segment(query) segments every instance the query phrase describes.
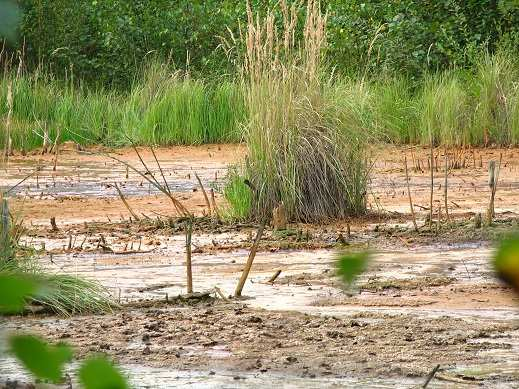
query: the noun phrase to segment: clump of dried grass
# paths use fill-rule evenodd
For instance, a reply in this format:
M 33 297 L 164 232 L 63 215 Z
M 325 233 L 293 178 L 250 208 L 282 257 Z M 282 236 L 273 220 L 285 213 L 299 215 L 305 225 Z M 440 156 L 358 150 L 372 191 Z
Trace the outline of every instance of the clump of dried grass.
M 308 0 L 305 11 L 295 3 L 290 6 L 284 1 L 280 2 L 282 22 L 278 30 L 274 11 L 269 11 L 264 18 L 254 15 L 249 5 L 247 27 L 243 39 L 245 43 L 244 57 L 242 61 L 242 81 L 245 87 L 249 119 L 245 132 L 248 153 L 244 173 L 252 189 L 250 217 L 260 219 L 270 215 L 273 208 L 282 202 L 286 209 L 289 219 L 301 221 L 316 221 L 334 218 L 341 218 L 364 211 L 368 165 L 365 157 L 363 136 L 355 126 L 351 126 L 340 111 L 341 105 L 335 93 L 330 93 L 330 84 L 323 81 L 323 52 L 326 42 L 326 15 L 321 13 L 319 1 Z M 298 39 L 296 28 L 301 12 L 305 15 L 302 39 Z

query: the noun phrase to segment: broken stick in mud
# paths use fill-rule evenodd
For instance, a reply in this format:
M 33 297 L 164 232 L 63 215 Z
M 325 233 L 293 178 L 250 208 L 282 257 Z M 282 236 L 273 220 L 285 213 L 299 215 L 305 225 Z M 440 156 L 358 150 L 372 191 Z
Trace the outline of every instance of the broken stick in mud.
M 410 207 L 412 218 L 413 223 L 415 231 L 418 231 L 418 228 L 416 220 L 416 216 L 414 210 L 410 189 L 409 176 L 408 171 L 407 158 L 405 155 L 404 159 L 405 171 L 406 177 L 407 189 Z M 348 236 L 350 235 L 349 230 L 349 223 L 348 226 Z
M 258 229 L 255 240 L 251 248 L 247 262 L 243 271 L 235 292 L 235 297 L 240 297 L 245 283 L 253 263 L 259 244 L 261 238 L 265 227 L 267 222 L 265 218 Z
M 192 254 L 191 245 L 192 235 L 193 221 L 191 217 L 186 223 L 186 260 L 187 282 L 187 293 L 192 295 L 193 291 L 192 270 L 192 265 L 191 258 Z

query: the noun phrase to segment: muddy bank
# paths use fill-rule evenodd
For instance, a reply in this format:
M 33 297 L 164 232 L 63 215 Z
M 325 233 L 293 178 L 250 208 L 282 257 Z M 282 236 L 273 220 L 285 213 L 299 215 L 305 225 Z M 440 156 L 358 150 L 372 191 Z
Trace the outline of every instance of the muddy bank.
M 113 315 L 62 319 L 28 319 L 22 324 L 11 324 L 10 328 L 28 328 L 56 340 L 66 340 L 75 345 L 78 358 L 94 351 L 109 354 L 122 364 L 138 364 L 175 369 L 216 370 L 224 369 L 237 372 L 286 373 L 303 377 L 331 376 L 339 378 L 354 374 L 370 377 L 425 377 L 435 364 L 440 364 L 444 372 L 454 375 L 461 369 L 475 368 L 494 364 L 495 371 L 491 377 L 465 376 L 466 382 L 483 381 L 515 382 L 519 376 L 502 371 L 502 360 L 493 354 L 505 351 L 511 355 L 516 351 L 512 341 L 517 338 L 519 325 L 507 323 L 444 317 L 433 319 L 402 315 L 390 315 L 371 313 L 358 313 L 346 318 L 314 316 L 295 312 L 274 312 L 250 308 L 241 304 L 224 304 L 207 301 L 190 308 L 168 308 L 157 303 L 157 307 L 137 310 L 129 309 Z
M 386 147 L 375 165 L 368 201 L 370 212 L 364 217 L 321 225 L 291 224 L 287 231 L 277 232 L 267 228 L 244 290 L 245 301 L 226 301 L 213 292 L 209 299 L 188 305 L 176 303 L 173 297 L 186 292 L 184 226 L 167 198 L 141 184 L 141 178 L 100 155 L 64 151 L 55 172 L 49 168 L 53 158 L 34 156 L 12 159 L 7 178 L 0 176 L 0 185 L 10 186 L 39 164 L 47 166 L 38 177 L 29 178 L 11 200 L 13 212 L 23 218 L 26 230 L 20 243 L 34 250 L 38 260 L 48 271 L 71 274 L 97 280 L 109 289 L 122 308 L 108 315 L 64 318 L 41 316 L 11 317 L 5 325 L 9 330 L 34 331 L 55 341 L 64 340 L 75 346 L 78 359 L 92 352 L 106 353 L 135 377 L 136 387 L 154 386 L 151 376 L 162 377 L 165 386 L 175 379 L 179 386 L 214 387 L 255 387 L 288 383 L 306 387 L 346 385 L 385 387 L 420 384 L 437 363 L 441 368 L 433 384 L 449 386 L 457 384 L 513 387 L 519 378 L 519 298 L 496 280 L 489 261 L 492 255 L 492 239 L 517 228 L 519 167 L 518 150 L 476 150 L 474 157 L 449 172 L 449 223 L 444 214 L 437 224 L 439 204 L 443 204 L 443 175 L 440 165 L 436 173 L 434 223 L 427 223 L 429 172 L 421 166 L 411 167 L 411 188 L 420 231 L 413 231 L 403 169 L 403 154 L 413 155 L 415 163 L 429 151 L 419 148 Z M 195 291 L 220 289 L 225 296 L 233 294 L 258 226 L 248 223 L 217 223 L 210 216 L 196 221 L 193 238 L 193 267 Z M 228 164 L 243 158 L 243 147 L 213 146 L 156 150 L 176 197 L 198 216 L 208 211 L 194 174 L 196 170 L 206 188 L 214 188 L 219 208 L 225 204 L 218 192 Z M 335 275 L 336 251 L 368 249 L 374 253 L 370 266 L 352 289 L 345 289 Z M 503 173 L 496 200 L 497 217 L 492 226 L 475 227 L 473 215 L 485 211 L 489 196 L 485 173 L 490 159 L 498 159 L 503 152 Z M 112 185 L 117 181 L 141 220 L 132 220 Z M 0 376 L 15 376 L 12 361 L 0 356 Z M 132 150 L 116 150 L 119 158 L 139 164 Z M 154 163 L 152 154 L 144 152 L 145 162 Z M 49 224 L 50 217 L 56 217 L 57 230 Z M 267 281 L 280 270 L 279 276 L 272 284 Z

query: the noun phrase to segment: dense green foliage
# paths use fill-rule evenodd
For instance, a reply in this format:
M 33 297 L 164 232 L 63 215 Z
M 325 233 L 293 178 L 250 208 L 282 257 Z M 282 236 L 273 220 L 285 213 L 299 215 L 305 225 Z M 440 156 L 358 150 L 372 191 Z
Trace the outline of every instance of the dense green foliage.
M 373 0 L 368 1 L 350 0 L 329 0 L 330 19 L 328 27 L 331 56 L 338 67 L 361 68 L 366 67 L 375 72 L 406 73 L 414 76 L 422 73 L 426 70 L 441 70 L 455 66 L 468 66 L 473 59 L 473 54 L 483 48 L 487 48 L 491 53 L 501 45 L 517 44 L 519 29 L 519 7 L 512 1 L 486 0 L 476 1 L 446 0 L 399 0 L 395 1 Z
M 130 86 L 146 57 L 155 56 L 183 69 L 189 67 L 193 72 L 207 75 L 224 74 L 234 71 L 222 46 L 222 37 L 230 41 L 231 33 L 239 36 L 239 26 L 246 23 L 246 1 L 219 0 L 199 1 L 180 0 L 173 2 L 165 0 L 136 1 L 116 0 L 99 1 L 93 0 L 21 0 L 24 14 L 19 43 L 25 42 L 27 57 L 32 64 L 42 61 L 62 76 L 72 72 L 81 79 L 108 84 Z M 486 46 L 492 53 L 499 45 L 517 46 L 519 39 L 519 12 L 515 0 L 484 0 L 480 1 L 442 0 L 426 1 L 406 0 L 390 1 L 328 0 L 321 3 L 328 12 L 328 47 L 330 64 L 343 74 L 363 72 L 367 69 L 373 72 L 407 72 L 415 77 L 427 69 L 443 69 L 456 65 L 467 65 L 476 50 Z M 274 0 L 256 0 L 251 2 L 255 11 L 260 11 L 273 4 Z
M 134 83 L 129 91 L 122 92 L 104 88 L 96 89 L 83 87 L 37 74 L 24 74 L 18 77 L 10 73 L 0 79 L 0 116 L 6 116 L 9 110 L 7 102 L 8 84 L 12 85 L 13 106 L 10 132 L 14 148 L 29 150 L 42 145 L 45 131 L 52 142 L 62 142 L 71 140 L 83 144 L 101 143 L 113 146 L 127 144 L 130 137 L 135 143 L 152 144 L 193 144 L 240 141 L 240 125 L 244 119 L 244 103 L 240 86 L 229 82 L 207 83 L 167 72 L 164 66 L 155 65 L 149 67 L 139 83 Z M 4 146 L 7 132 L 1 125 L 0 146 Z

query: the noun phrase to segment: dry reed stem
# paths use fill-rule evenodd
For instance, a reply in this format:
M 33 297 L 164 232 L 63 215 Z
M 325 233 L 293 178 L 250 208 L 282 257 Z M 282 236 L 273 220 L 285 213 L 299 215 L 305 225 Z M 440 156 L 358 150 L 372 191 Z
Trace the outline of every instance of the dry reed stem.
M 135 221 L 140 221 L 140 219 L 138 216 L 132 209 L 126 200 L 125 196 L 124 195 L 115 181 L 114 184 L 114 185 L 116 189 L 121 200 L 129 212 L 132 217 L 133 217 Z
M 158 182 L 153 174 L 142 159 L 139 152 L 137 150 L 137 154 L 146 171 L 143 173 L 133 166 L 117 157 L 111 155 L 107 153 L 96 153 L 83 151 L 82 153 L 93 155 L 100 155 L 116 161 L 122 164 L 131 170 L 138 174 L 143 178 L 150 184 L 168 197 L 171 201 L 177 212 L 183 216 L 188 217 L 192 216 L 190 212 L 184 206 L 181 202 L 174 197 L 167 186 L 162 185 Z
M 192 294 L 193 292 L 192 264 L 192 252 L 191 247 L 192 235 L 193 221 L 191 217 L 186 223 L 185 234 L 186 232 L 186 258 L 187 292 L 188 294 Z
M 268 220 L 265 218 L 259 227 L 256 234 L 255 240 L 252 246 L 245 266 L 235 292 L 235 297 L 240 297 L 242 293 L 243 288 L 247 279 L 257 252 L 258 247 L 265 227 Z
M 7 115 L 5 129 L 6 127 L 6 142 L 4 146 L 4 159 L 7 167 L 8 158 L 12 153 L 11 125 L 11 122 L 13 110 L 12 82 L 13 81 L 9 81 L 7 88 L 7 105 L 8 111 Z
M 57 133 L 53 147 L 55 154 L 54 158 L 53 171 L 56 171 L 57 169 L 57 165 L 59 149 L 59 144 L 60 130 L 59 127 Z
M 214 191 L 211 187 L 210 191 L 211 199 L 211 203 L 214 213 L 215 216 L 218 222 L 220 219 L 220 214 L 216 203 Z
M 431 131 L 430 142 L 430 162 L 431 166 L 430 173 L 430 205 L 429 224 L 431 229 L 432 229 L 433 217 L 433 210 L 434 188 L 434 172 L 432 166 L 434 159 L 434 148 L 432 132 Z
M 418 225 L 417 227 L 416 217 L 413 206 L 411 194 L 410 187 L 408 171 L 407 156 L 405 156 L 404 159 L 405 170 L 407 187 L 408 196 L 410 207 L 412 218 L 413 223 L 415 231 L 418 231 Z M 349 223 L 348 225 L 348 236 L 349 234 Z
M 448 159 L 447 152 L 445 149 L 445 168 L 444 189 L 444 202 L 446 217 L 447 222 L 451 221 L 450 220 L 450 217 L 448 209 Z
M 206 206 L 208 210 L 208 215 L 210 216 L 212 213 L 211 205 L 208 197 L 204 187 L 200 178 L 196 172 L 194 174 L 197 180 L 203 194 Z

